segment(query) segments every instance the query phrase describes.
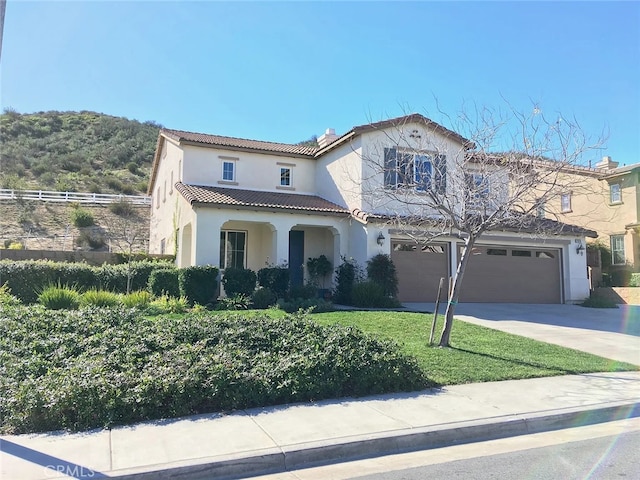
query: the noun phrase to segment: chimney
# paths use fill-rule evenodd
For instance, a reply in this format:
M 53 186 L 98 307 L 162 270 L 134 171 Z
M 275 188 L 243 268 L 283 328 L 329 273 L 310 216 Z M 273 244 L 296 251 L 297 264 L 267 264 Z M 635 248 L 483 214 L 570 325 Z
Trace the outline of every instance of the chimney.
M 335 130 L 332 128 L 327 128 L 324 134 L 319 137 L 318 137 L 317 141 L 320 148 L 322 148 L 328 145 L 337 139 L 339 137 L 335 134 Z
M 614 162 L 610 156 L 603 156 L 601 161 L 595 165 L 595 168 L 598 169 L 605 170 L 609 170 L 617 168 L 619 164 L 619 162 Z

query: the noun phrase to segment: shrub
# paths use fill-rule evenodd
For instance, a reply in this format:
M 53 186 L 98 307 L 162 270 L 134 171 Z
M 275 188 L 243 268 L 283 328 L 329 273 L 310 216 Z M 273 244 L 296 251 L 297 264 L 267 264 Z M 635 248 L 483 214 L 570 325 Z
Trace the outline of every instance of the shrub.
M 153 297 L 149 291 L 145 290 L 138 290 L 122 296 L 121 301 L 123 305 L 129 308 L 140 308 L 145 307 L 152 301 Z
M 74 208 L 71 213 L 71 220 L 74 226 L 81 228 L 82 227 L 88 227 L 94 225 L 94 220 L 93 215 L 89 211 L 82 208 Z
M 110 212 L 116 215 L 124 217 L 128 217 L 133 216 L 135 212 L 135 208 L 131 203 L 125 199 L 122 199 L 111 202 L 108 207 Z
M 263 287 L 267 288 L 274 292 L 277 298 L 284 298 L 286 294 L 289 284 L 289 279 L 290 277 L 288 268 L 280 267 L 268 267 L 259 270 L 257 274 L 258 283 Z
M 386 297 L 382 286 L 372 281 L 365 281 L 354 285 L 352 292 L 352 305 L 359 307 L 377 307 L 384 302 Z
M 191 305 L 198 303 L 199 304 L 205 305 L 215 300 L 217 293 L 217 279 L 219 271 L 218 268 L 211 266 L 193 266 L 178 270 L 178 277 L 180 294 L 186 297 Z
M 171 263 L 166 262 L 144 261 L 134 261 L 123 264 L 115 265 L 104 265 L 98 268 L 96 272 L 98 283 L 101 288 L 120 293 L 127 293 L 127 280 L 129 276 L 131 280 L 130 291 L 142 290 L 148 288 L 149 278 L 153 271 L 159 269 L 176 269 Z
M 116 293 L 104 290 L 99 290 L 94 288 L 86 291 L 81 294 L 81 305 L 85 306 L 90 305 L 98 307 L 113 307 L 119 305 L 121 302 L 121 297 Z
M 359 280 L 362 275 L 358 266 L 355 261 L 344 258 L 342 258 L 343 263 L 336 268 L 336 288 L 334 294 L 334 302 L 341 304 L 350 305 L 352 302 L 352 292 L 354 284 Z
M 247 310 L 251 307 L 252 303 L 251 298 L 244 294 L 237 294 L 230 297 L 223 297 L 219 298 L 215 306 L 215 310 Z
M 20 300 L 16 296 L 11 295 L 10 290 L 7 284 L 2 284 L 4 285 L 0 285 L 0 306 L 10 307 L 12 306 L 16 306 L 21 304 Z
M 131 162 L 127 163 L 127 168 L 131 173 L 136 174 L 138 171 L 138 165 L 134 162 Z
M 301 299 L 305 300 L 312 299 L 317 297 L 317 289 L 314 285 L 310 284 L 306 284 L 304 285 L 296 286 L 291 288 L 287 297 L 290 300 L 297 299 Z
M 323 299 L 315 298 L 310 298 L 306 299 L 300 298 L 296 298 L 288 301 L 283 300 L 279 300 L 277 304 L 278 308 L 288 313 L 294 313 L 300 311 L 300 310 L 315 313 L 320 313 L 334 311 L 335 309 L 332 303 Z
M 174 297 L 163 295 L 150 302 L 149 306 L 152 311 L 157 311 L 160 313 L 169 313 L 178 314 L 185 313 L 189 308 L 189 303 L 186 297 L 183 296 L 179 297 Z
M 13 241 L 15 242 L 10 242 L 8 246 L 8 249 L 15 250 L 20 250 L 24 249 L 24 245 L 20 242 L 17 242 Z
M 423 389 L 431 385 L 414 361 L 403 354 L 395 344 L 366 335 L 357 329 L 335 325 L 323 327 L 299 314 L 275 320 L 264 315 L 249 319 L 238 315 L 186 315 L 180 318 L 161 316 L 151 319 L 132 309 L 87 309 L 62 312 L 20 306 L 3 310 L 3 320 L 0 324 L 0 348 L 3 372 L 0 390 L 1 434 L 14 434 L 60 430 L 84 430 L 156 419 L 250 408 L 285 403 Z
M 630 287 L 640 287 L 640 273 L 632 273 L 630 277 L 629 284 Z
M 230 267 L 225 269 L 222 281 L 227 298 L 240 294 L 251 296 L 256 287 L 256 274 L 252 270 L 248 269 Z
M 99 235 L 94 235 L 89 232 L 82 231 L 75 241 L 77 246 L 84 247 L 88 247 L 92 250 L 96 250 L 105 246 L 105 241 L 103 237 Z
M 584 307 L 595 308 L 619 308 L 617 304 L 612 300 L 602 296 L 591 294 L 589 298 L 585 299 L 580 305 Z
M 78 308 L 80 304 L 81 296 L 79 292 L 72 288 L 59 284 L 57 285 L 51 285 L 42 290 L 38 296 L 38 301 L 46 308 L 52 310 L 73 310 Z
M 276 295 L 270 288 L 264 287 L 260 287 L 254 291 L 251 299 L 253 304 L 254 308 L 259 309 L 264 309 L 268 308 L 276 303 L 277 299 Z
M 312 284 L 318 287 L 322 284 L 322 288 L 324 288 L 324 277 L 332 271 L 332 267 L 331 263 L 325 255 L 320 255 L 320 256 L 308 259 L 306 263 L 310 278 Z
M 617 269 L 610 269 L 609 274 L 610 286 L 619 286 L 623 287 L 625 286 L 629 286 L 630 281 L 631 277 L 631 271 L 627 268 L 621 268 Z
M 392 261 L 389 255 L 382 254 L 378 254 L 367 261 L 367 275 L 368 279 L 376 283 L 382 287 L 385 295 L 389 297 L 395 297 L 398 292 L 398 280 L 395 266 Z
M 171 297 L 180 297 L 180 290 L 179 286 L 178 273 L 176 269 L 166 268 L 164 269 L 158 269 L 152 271 L 149 277 L 149 289 L 153 295 L 158 296 L 167 295 Z

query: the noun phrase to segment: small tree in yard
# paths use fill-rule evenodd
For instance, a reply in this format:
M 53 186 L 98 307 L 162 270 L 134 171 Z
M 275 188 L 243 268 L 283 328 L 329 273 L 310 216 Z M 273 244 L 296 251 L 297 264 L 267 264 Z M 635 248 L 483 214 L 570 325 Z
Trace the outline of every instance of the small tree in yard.
M 427 243 L 438 237 L 459 238 L 463 243 L 449 295 L 440 346 L 449 346 L 454 311 L 461 292 L 465 272 L 473 247 L 481 236 L 489 231 L 515 231 L 534 236 L 565 233 L 584 234 L 584 230 L 577 230 L 553 220 L 541 218 L 540 214 L 545 205 L 565 192 L 578 190 L 584 186 L 576 184 L 575 176 L 567 175 L 581 160 L 584 153 L 591 149 L 577 125 L 562 118 L 549 122 L 536 106 L 530 115 L 521 114 L 509 106 L 507 114 L 487 109 L 475 110 L 472 115 L 462 114 L 454 124 L 456 133 L 443 127 L 420 115 L 410 115 L 382 124 L 383 142 L 363 155 L 363 175 L 361 186 L 365 198 L 372 212 L 382 212 L 389 225 L 420 243 Z M 418 123 L 430 134 L 422 134 L 412 126 Z

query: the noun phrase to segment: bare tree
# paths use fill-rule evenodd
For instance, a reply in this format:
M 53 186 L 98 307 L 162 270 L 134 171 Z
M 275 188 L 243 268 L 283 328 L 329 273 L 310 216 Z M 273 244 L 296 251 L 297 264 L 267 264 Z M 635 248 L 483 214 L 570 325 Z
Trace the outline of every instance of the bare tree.
M 440 346 L 448 346 L 455 308 L 459 298 L 465 273 L 473 247 L 481 236 L 489 231 L 514 231 L 533 236 L 566 233 L 578 233 L 582 231 L 540 215 L 545 206 L 566 191 L 580 189 L 579 177 L 569 173 L 579 165 L 586 152 L 598 146 L 589 144 L 577 122 L 560 117 L 550 122 L 536 106 L 529 114 L 519 113 L 508 105 L 506 111 L 475 108 L 472 114 L 464 113 L 450 121 L 456 132 L 447 129 L 420 115 L 410 115 L 400 118 L 390 129 L 387 122 L 380 129 L 380 145 L 363 151 L 362 191 L 367 203 L 364 207 L 378 213 L 392 227 L 420 243 L 428 243 L 438 237 L 459 238 L 463 244 L 449 294 Z M 417 124 L 425 128 L 418 130 L 411 126 Z
M 121 254 L 126 258 L 127 266 L 127 277 L 126 294 L 130 293 L 132 280 L 132 262 L 136 253 L 147 252 L 142 246 L 148 235 L 148 228 L 137 213 L 135 207 L 128 202 L 124 201 L 115 202 L 110 205 L 110 209 L 113 215 L 109 221 L 108 228 L 108 236 L 110 244 L 110 250 Z

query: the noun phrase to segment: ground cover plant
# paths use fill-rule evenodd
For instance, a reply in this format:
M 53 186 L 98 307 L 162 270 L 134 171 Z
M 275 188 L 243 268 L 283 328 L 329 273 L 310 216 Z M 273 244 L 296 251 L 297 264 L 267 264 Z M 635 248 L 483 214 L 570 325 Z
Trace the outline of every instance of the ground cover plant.
M 414 360 L 402 353 L 393 342 L 377 339 L 353 327 L 323 326 L 301 314 L 287 316 L 274 310 L 244 314 L 187 314 L 150 317 L 135 309 L 87 307 L 69 311 L 47 310 L 41 306 L 0 305 L 0 433 L 22 433 L 63 429 L 82 430 L 147 420 L 292 402 L 389 392 L 418 390 L 433 385 Z
M 428 341 L 432 318 L 431 314 L 399 312 L 335 311 L 337 312 L 313 314 L 312 318 L 320 324 L 328 326 L 337 324 L 355 326 L 368 333 L 392 340 L 400 344 L 404 353 L 414 357 L 430 379 L 441 385 L 528 378 L 596 372 L 635 370 L 640 367 L 599 357 L 594 355 L 459 321 L 454 324 L 451 337 L 451 348 L 429 347 Z M 437 332 L 441 330 L 443 317 L 438 316 Z

